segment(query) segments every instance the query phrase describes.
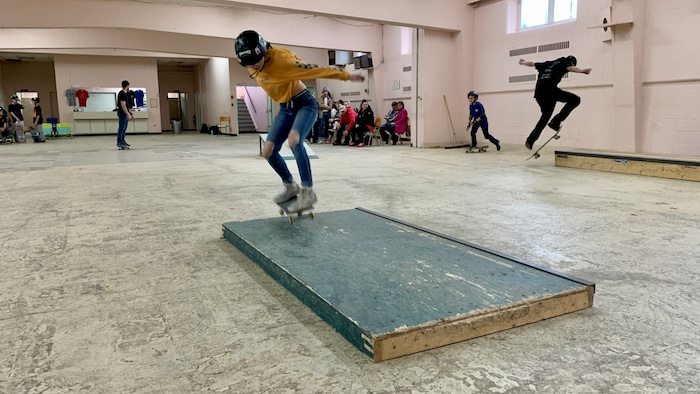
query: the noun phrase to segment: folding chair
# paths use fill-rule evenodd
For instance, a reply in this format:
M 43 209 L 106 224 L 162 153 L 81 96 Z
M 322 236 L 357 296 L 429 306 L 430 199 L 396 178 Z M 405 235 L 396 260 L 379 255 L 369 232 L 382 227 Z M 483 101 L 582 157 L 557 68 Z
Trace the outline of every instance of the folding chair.
M 232 135 L 234 134 L 232 130 L 231 123 L 231 117 L 229 116 L 220 116 L 219 119 L 219 123 L 217 127 L 219 128 L 220 133 L 225 134 Z
M 371 127 L 373 126 L 368 126 L 369 132 L 369 145 L 372 145 L 374 139 L 379 139 L 381 142 L 381 135 L 379 131 L 379 127 L 381 126 L 382 117 L 375 117 L 375 121 L 374 128 Z

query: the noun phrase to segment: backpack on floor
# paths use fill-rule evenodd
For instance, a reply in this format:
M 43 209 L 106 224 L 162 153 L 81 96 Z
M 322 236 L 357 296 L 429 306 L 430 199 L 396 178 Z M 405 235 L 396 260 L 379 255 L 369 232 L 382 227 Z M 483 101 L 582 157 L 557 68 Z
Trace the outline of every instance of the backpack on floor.
M 200 133 L 207 134 L 209 132 L 209 128 L 207 124 L 206 123 L 202 123 L 200 130 Z

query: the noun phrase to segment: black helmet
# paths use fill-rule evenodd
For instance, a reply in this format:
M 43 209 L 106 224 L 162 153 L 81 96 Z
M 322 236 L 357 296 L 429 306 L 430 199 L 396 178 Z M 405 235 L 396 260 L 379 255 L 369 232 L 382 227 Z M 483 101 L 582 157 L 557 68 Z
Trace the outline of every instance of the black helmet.
M 243 66 L 251 66 L 259 62 L 266 55 L 268 46 L 267 42 L 263 39 L 261 35 L 255 31 L 251 30 L 243 31 L 236 39 L 235 46 L 235 52 L 239 63 Z
M 571 55 L 566 58 L 573 66 L 576 66 L 577 64 L 577 58 Z
M 475 91 L 470 91 L 467 96 L 468 97 L 473 97 L 477 99 L 478 99 L 478 93 Z

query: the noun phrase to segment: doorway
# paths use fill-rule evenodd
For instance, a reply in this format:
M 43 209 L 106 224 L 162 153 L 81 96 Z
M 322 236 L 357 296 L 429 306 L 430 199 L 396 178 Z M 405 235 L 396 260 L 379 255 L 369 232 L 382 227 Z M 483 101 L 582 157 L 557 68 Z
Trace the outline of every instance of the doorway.
M 187 106 L 187 93 L 178 91 L 168 92 L 167 94 L 169 113 L 169 118 L 171 122 L 171 128 L 172 126 L 172 121 L 176 120 L 180 121 L 183 130 L 188 130 L 189 126 Z
M 238 133 L 262 133 L 267 132 L 272 120 L 272 114 L 273 108 L 271 100 L 261 87 L 257 86 L 238 85 L 236 88 L 236 114 Z

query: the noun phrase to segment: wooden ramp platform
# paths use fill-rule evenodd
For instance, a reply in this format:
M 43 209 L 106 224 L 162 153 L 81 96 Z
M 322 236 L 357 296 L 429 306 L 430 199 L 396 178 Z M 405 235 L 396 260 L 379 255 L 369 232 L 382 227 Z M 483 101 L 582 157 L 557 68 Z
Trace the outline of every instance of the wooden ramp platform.
M 285 217 L 222 224 L 224 237 L 329 324 L 357 348 L 377 362 L 427 350 L 535 322 L 590 307 L 593 303 L 594 287 L 592 283 L 534 265 L 518 259 L 363 209 L 317 213 L 314 220 L 305 216 L 294 221 L 292 226 Z
M 700 181 L 700 161 L 681 160 L 651 156 L 614 154 L 615 153 L 604 153 L 564 151 L 555 151 L 555 166 L 586 169 L 647 176 L 694 181 Z

